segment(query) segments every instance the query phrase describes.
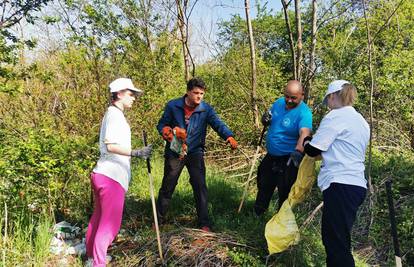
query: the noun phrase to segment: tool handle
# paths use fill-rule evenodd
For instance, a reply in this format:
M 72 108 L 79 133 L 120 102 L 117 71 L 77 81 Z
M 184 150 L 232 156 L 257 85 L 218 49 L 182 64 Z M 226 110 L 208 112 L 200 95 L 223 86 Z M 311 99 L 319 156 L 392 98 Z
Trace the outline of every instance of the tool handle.
M 147 146 L 147 134 L 145 130 L 144 129 L 142 133 L 144 146 Z M 146 160 L 148 173 L 151 173 L 151 169 L 150 158 L 147 158 Z
M 263 126 L 263 129 L 262 129 L 260 138 L 258 143 L 257 146 L 261 146 L 261 144 L 263 140 L 265 131 L 266 131 L 267 127 L 268 126 Z
M 391 233 L 392 235 L 394 248 L 395 256 L 401 257 L 399 244 L 398 239 L 397 230 L 396 226 L 395 213 L 393 199 L 391 188 L 392 181 L 391 180 L 387 180 L 385 184 L 386 186 L 386 191 L 388 203 L 389 211 L 389 215 L 391 226 Z

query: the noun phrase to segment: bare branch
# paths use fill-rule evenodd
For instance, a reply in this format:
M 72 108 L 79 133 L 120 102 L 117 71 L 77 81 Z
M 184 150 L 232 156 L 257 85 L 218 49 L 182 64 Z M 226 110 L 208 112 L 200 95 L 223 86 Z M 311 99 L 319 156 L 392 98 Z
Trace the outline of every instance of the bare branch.
M 281 0 L 283 8 L 286 26 L 288 32 L 289 38 L 289 43 L 291 52 L 291 56 L 293 64 L 293 76 L 297 81 L 297 65 L 295 48 L 294 43 L 293 35 L 290 22 L 288 11 L 288 7 L 290 3 L 290 0 L 288 4 L 286 1 L 287 0 Z

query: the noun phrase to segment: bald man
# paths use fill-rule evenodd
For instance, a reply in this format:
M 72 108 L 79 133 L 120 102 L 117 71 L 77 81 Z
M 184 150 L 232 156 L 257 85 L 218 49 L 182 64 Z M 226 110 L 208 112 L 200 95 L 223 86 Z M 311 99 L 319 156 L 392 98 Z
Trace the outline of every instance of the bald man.
M 284 96 L 276 100 L 269 111 L 262 116 L 262 122 L 264 126 L 269 126 L 266 138 L 266 143 L 267 153 L 261 162 L 258 168 L 257 181 L 258 191 L 254 208 L 256 215 L 260 216 L 266 211 L 276 187 L 278 188 L 278 200 L 279 208 L 287 198 L 291 188 L 296 179 L 299 165 L 302 159 L 304 150 L 303 145 L 303 139 L 311 134 L 312 126 L 312 114 L 309 108 L 303 101 L 304 92 L 301 83 L 295 80 L 291 80 L 287 84 L 284 91 Z

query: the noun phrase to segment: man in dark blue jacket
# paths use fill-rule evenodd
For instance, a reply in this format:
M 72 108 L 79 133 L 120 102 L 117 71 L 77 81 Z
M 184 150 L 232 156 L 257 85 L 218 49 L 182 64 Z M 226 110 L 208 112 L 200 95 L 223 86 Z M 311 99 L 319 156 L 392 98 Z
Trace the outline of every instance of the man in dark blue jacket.
M 206 172 L 204 158 L 205 141 L 207 129 L 207 125 L 210 125 L 220 136 L 230 144 L 232 149 L 237 149 L 237 143 L 231 131 L 220 119 L 212 107 L 208 104 L 202 101 L 206 88 L 205 84 L 200 78 L 193 78 L 187 82 L 187 92 L 183 97 L 172 100 L 167 103 L 163 114 L 157 126 L 158 131 L 166 141 L 165 152 L 164 175 L 157 202 L 157 210 L 159 219 L 161 223 L 165 221 L 165 216 L 179 177 L 185 165 L 189 173 L 191 186 L 192 186 L 196 205 L 199 227 L 205 231 L 210 231 L 211 223 L 208 218 L 207 191 L 205 176 Z M 177 153 L 177 150 L 171 149 L 171 144 L 174 138 L 178 139 L 182 144 L 181 154 Z

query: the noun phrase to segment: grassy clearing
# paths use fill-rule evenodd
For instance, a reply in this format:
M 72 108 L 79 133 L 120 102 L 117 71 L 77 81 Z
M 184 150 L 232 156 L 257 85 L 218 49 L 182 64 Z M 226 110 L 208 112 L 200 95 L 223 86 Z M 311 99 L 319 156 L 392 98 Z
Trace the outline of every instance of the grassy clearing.
M 209 192 L 209 213 L 213 222 L 213 229 L 217 239 L 221 236 L 226 236 L 241 245 L 223 245 L 226 256 L 230 258 L 233 266 L 265 266 L 267 260 L 268 266 L 325 266 L 325 254 L 320 235 L 320 213 L 318 213 L 312 222 L 303 229 L 301 242 L 296 246 L 285 252 L 278 255 L 273 255 L 267 259 L 267 247 L 264 232 L 265 225 L 275 212 L 276 198 L 272 201 L 270 209 L 263 217 L 258 218 L 252 214 L 256 191 L 254 182 L 251 186 L 251 190 L 240 214 L 236 213 L 243 192 L 242 179 L 236 178 L 229 178 L 228 174 L 221 172 L 215 165 L 207 163 L 207 181 Z M 133 266 L 146 257 L 154 257 L 154 264 L 157 253 L 155 234 L 152 229 L 152 213 L 149 188 L 149 181 L 144 162 L 138 161 L 133 163 L 134 180 L 129 190 L 124 217 L 123 230 L 117 244 L 124 249 L 119 249 L 115 246 L 112 252 L 115 256 L 115 265 L 126 266 Z M 196 227 L 196 213 L 192 190 L 189 181 L 188 173 L 185 169 L 181 176 L 172 200 L 168 216 L 169 225 L 161 227 L 163 243 L 175 233 L 179 235 L 181 230 L 183 237 L 186 229 Z M 300 226 L 311 211 L 319 204 L 321 197 L 318 189 L 314 188 L 310 199 L 298 207 L 295 213 Z M 163 169 L 163 160 L 161 156 L 152 161 L 153 173 L 156 196 L 161 184 Z M 365 266 L 362 260 L 357 260 L 357 266 Z M 122 246 L 128 243 L 124 240 L 134 240 L 133 244 Z M 172 256 L 167 253 L 171 259 L 177 260 L 178 255 Z M 129 253 L 128 246 L 135 246 L 130 250 L 136 253 Z M 136 246 L 147 247 L 146 248 L 137 250 Z M 191 241 L 187 241 L 189 246 L 191 250 Z M 171 249 L 168 243 L 166 249 Z M 149 242 L 153 246 L 148 246 Z
M 272 200 L 270 210 L 262 217 L 258 218 L 253 215 L 253 207 L 256 191 L 254 182 L 251 186 L 251 190 L 240 214 L 236 212 L 243 192 L 242 179 L 231 178 L 212 163 L 207 163 L 207 180 L 209 192 L 209 212 L 212 220 L 214 233 L 210 235 L 191 229 L 196 227 L 196 214 L 193 196 L 187 171 L 183 171 L 173 197 L 168 216 L 169 223 L 161 228 L 161 234 L 165 256 L 169 266 L 182 266 L 210 264 L 217 266 L 265 266 L 267 261 L 267 266 L 325 266 L 325 255 L 320 235 L 320 211 L 315 217 L 303 230 L 301 242 L 287 251 L 267 258 L 267 248 L 264 236 L 264 227 L 275 211 L 276 199 Z M 150 197 L 149 182 L 145 161 L 133 161 L 133 180 L 127 196 L 121 232 L 108 252 L 114 257 L 111 266 L 156 266 L 159 262 L 155 233 L 152 229 L 152 209 Z M 66 257 L 62 261 L 61 257 L 51 256 L 49 252 L 49 244 L 52 234 L 50 230 L 53 220 L 47 218 L 37 221 L 27 221 L 27 216 L 22 216 L 22 220 L 14 222 L 7 232 L 9 236 L 1 235 L 1 251 L 4 256 L 1 266 L 82 266 L 80 258 Z M 311 198 L 297 208 L 295 212 L 299 226 L 303 223 L 310 213 L 320 203 L 320 194 L 318 189 L 314 187 Z M 163 158 L 159 156 L 152 161 L 152 170 L 156 196 L 161 183 L 163 168 Z M 366 266 L 365 262 L 357 258 L 357 266 Z

